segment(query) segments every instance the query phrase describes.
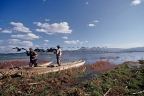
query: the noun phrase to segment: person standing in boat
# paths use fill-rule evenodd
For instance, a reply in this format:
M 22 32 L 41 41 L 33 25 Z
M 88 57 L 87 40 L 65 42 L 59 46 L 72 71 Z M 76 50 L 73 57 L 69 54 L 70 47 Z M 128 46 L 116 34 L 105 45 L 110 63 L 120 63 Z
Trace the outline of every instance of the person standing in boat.
M 27 56 L 30 56 L 30 60 L 29 67 L 32 67 L 34 64 L 34 67 L 37 67 L 37 59 L 38 55 L 36 51 L 35 51 L 31 48 L 29 48 L 30 52 L 26 51 Z
M 57 51 L 55 52 L 57 61 L 58 66 L 61 66 L 61 59 L 62 51 L 59 44 L 58 46 L 57 44 Z

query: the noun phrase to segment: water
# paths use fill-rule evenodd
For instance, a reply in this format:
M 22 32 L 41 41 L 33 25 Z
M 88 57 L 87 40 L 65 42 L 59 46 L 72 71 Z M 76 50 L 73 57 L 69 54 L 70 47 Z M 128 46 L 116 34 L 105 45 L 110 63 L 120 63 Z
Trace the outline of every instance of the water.
M 64 53 L 62 56 L 62 62 L 68 62 L 78 60 L 84 60 L 87 62 L 84 64 L 92 64 L 96 62 L 97 61 L 104 60 L 102 61 L 107 60 L 108 60 L 112 63 L 116 64 L 120 64 L 126 61 L 136 61 L 143 58 L 144 56 L 144 52 L 139 52 L 123 53 L 98 53 L 100 54 L 96 53 L 98 54 L 94 53 L 88 53 L 84 52 L 86 53 L 78 53 L 80 54 L 72 53 Z M 27 54 L 24 53 L 18 53 L 20 54 L 16 53 L 18 54 L 10 53 L 12 54 L 0 54 L 0 62 L 11 61 L 29 61 L 29 57 L 25 55 Z M 56 58 L 55 54 L 40 54 L 39 52 L 38 60 L 42 60 L 55 61 L 52 63 L 56 63 Z

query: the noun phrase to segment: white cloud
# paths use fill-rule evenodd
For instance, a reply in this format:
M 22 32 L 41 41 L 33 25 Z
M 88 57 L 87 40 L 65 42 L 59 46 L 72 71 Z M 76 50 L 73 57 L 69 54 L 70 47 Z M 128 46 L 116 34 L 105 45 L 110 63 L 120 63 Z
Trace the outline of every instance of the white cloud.
M 17 39 L 9 39 L 6 41 L 10 44 L 17 44 L 21 43 L 21 40 Z
M 25 27 L 23 24 L 18 22 L 18 23 L 13 22 L 9 23 L 15 27 L 13 28 L 12 29 L 12 30 L 20 32 L 32 32 L 28 29 L 30 28 Z
M 105 44 L 102 46 L 107 47 L 112 46 L 114 44 Z
M 89 41 L 84 41 L 87 43 Z
M 44 46 L 48 45 L 46 44 L 48 43 L 44 43 Z
M 89 42 L 87 41 L 83 41 L 81 42 L 79 43 L 81 44 Z
M 3 29 L 1 28 L 0 28 L 1 31 Z
M 0 46 L 0 49 L 5 49 L 5 46 Z
M 51 19 L 45 19 L 45 21 L 49 21 Z
M 33 46 L 33 43 L 30 41 L 22 41 L 18 39 L 8 39 L 7 41 L 9 45 L 13 46 L 14 48 L 14 46 L 17 47 L 15 46 L 19 47 L 17 46 L 22 47 L 28 47 Z M 10 45 L 13 44 L 15 45 Z
M 131 43 L 133 44 L 129 44 L 121 45 L 120 48 L 129 48 L 140 47 L 144 46 L 143 44 L 137 43 Z
M 137 5 L 141 3 L 143 1 L 141 0 L 135 0 L 133 1 L 132 1 L 131 5 Z
M 35 45 L 35 47 L 41 47 L 39 45 Z
M 47 33 L 48 32 L 44 29 L 36 29 L 37 32 L 43 32 Z
M 78 44 L 82 45 L 83 43 L 87 43 L 89 41 L 85 41 L 73 40 L 69 41 L 71 40 L 66 40 L 68 41 L 63 41 L 67 44 Z
M 49 40 L 44 40 L 45 42 L 49 42 Z
M 25 46 L 29 47 L 33 46 L 33 43 L 30 41 L 22 41 L 22 45 Z
M 13 45 L 8 45 L 8 47 L 12 48 L 16 47 L 23 48 L 21 47 L 28 48 L 33 46 L 33 43 L 30 41 L 21 41 L 20 43 Z M 6 47 L 7 47 L 7 46 L 6 45 Z
M 0 52 L 16 52 L 16 50 L 10 50 L 13 48 L 17 47 L 22 48 L 26 48 L 26 49 L 33 46 L 33 43 L 30 41 L 23 41 L 16 39 L 8 39 L 7 41 L 6 39 L 5 45 L 0 46 Z
M 43 32 L 48 34 L 61 33 L 70 33 L 73 31 L 71 30 L 70 30 L 67 22 L 55 23 L 51 24 L 51 25 L 48 23 L 43 23 L 43 24 L 40 22 L 35 22 L 33 23 L 40 27 L 40 29 L 36 29 L 37 32 Z
M 95 22 L 96 22 L 96 23 L 100 21 L 96 20 L 92 21 Z
M 38 25 L 36 26 L 41 26 L 43 24 L 40 22 L 36 22 L 32 23 Z
M 64 36 L 65 37 L 61 37 L 64 39 L 68 39 L 68 37 Z
M 67 44 L 76 44 L 80 42 L 79 40 L 75 40 L 69 41 L 70 40 L 66 41 L 63 41 Z
M 88 5 L 90 3 L 87 2 L 84 4 Z
M 34 35 L 36 34 L 30 33 L 26 34 L 28 35 L 20 35 L 22 34 L 15 35 L 11 35 L 12 39 L 13 38 L 26 39 L 26 40 L 30 39 L 28 40 L 37 39 L 41 37 Z
M 2 44 L 4 41 L 5 40 L 0 40 L 0 44 Z
M 3 30 L 2 29 L 2 33 L 12 33 L 12 31 L 7 29 Z
M 88 26 L 92 27 L 96 25 L 93 24 L 88 24 Z

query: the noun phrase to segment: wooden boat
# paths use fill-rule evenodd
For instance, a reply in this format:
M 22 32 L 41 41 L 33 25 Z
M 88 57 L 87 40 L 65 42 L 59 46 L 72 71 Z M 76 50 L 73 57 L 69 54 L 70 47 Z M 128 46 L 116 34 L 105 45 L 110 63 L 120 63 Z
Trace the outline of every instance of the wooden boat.
M 38 67 L 46 67 L 52 63 L 54 61 L 51 61 L 46 63 L 40 64 L 39 63 Z M 29 65 L 28 65 L 24 67 L 29 67 Z
M 56 64 L 50 64 L 53 62 L 51 62 L 44 64 L 40 65 L 37 67 L 20 67 L 14 68 L 4 69 L 0 69 L 0 76 L 10 75 L 8 76 L 13 75 L 29 75 L 29 76 L 38 74 L 42 74 L 52 72 L 54 72 L 67 69 L 69 68 L 78 67 L 84 65 L 85 61 L 81 60 L 76 61 L 63 63 L 62 62 L 61 66 L 59 66 Z

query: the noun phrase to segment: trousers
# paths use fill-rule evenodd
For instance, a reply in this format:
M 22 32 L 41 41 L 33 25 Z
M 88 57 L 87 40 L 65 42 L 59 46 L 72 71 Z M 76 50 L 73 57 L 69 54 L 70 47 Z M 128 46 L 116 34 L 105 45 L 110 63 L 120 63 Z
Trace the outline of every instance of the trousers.
M 34 67 L 37 67 L 37 59 L 33 60 L 30 60 L 29 67 L 32 67 L 34 64 Z
M 56 57 L 58 66 L 61 66 L 61 56 L 58 56 Z

